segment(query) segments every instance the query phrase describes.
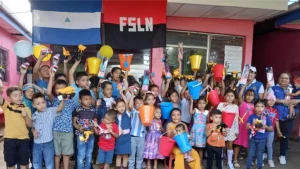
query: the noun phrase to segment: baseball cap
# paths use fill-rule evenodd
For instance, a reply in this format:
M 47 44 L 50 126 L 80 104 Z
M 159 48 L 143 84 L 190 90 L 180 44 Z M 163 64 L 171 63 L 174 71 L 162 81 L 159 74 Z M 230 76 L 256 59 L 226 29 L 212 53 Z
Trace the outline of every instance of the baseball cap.
M 256 67 L 252 66 L 250 66 L 250 70 L 255 73 L 257 72 L 257 71 Z
M 37 90 L 31 85 L 27 84 L 25 85 L 24 85 L 22 90 L 25 91 L 29 89 L 29 88 L 33 88 L 36 94 Z
M 276 98 L 274 94 L 270 93 L 268 93 L 267 96 L 266 100 L 267 99 L 268 100 L 272 100 L 276 101 Z
M 50 66 L 48 65 L 40 65 L 39 70 L 43 67 L 47 67 L 50 68 Z

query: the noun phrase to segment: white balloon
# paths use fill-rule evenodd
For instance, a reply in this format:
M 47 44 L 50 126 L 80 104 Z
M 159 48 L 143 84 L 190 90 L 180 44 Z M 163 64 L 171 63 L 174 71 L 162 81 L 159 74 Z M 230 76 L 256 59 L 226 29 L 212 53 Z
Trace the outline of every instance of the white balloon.
M 33 51 L 32 43 L 28 41 L 22 40 L 18 41 L 14 46 L 14 51 L 17 56 L 22 58 L 26 58 L 30 56 L 31 54 L 32 56 L 32 49 Z

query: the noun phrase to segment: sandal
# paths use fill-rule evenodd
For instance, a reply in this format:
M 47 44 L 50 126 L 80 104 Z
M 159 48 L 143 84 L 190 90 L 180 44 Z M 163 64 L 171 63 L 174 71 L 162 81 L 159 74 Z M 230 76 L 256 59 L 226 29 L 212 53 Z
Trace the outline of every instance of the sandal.
M 234 161 L 233 163 L 235 168 L 240 168 L 240 163 L 239 165 L 238 161 Z

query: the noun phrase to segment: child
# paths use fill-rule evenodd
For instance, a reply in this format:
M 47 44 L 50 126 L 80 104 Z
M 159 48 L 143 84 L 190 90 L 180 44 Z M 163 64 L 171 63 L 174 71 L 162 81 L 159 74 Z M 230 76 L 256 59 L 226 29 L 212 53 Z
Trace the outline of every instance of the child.
M 33 103 L 33 107 L 37 110 L 36 113 L 33 114 L 32 119 L 33 123 L 32 128 L 32 132 L 34 137 L 33 154 L 33 167 L 36 169 L 42 169 L 43 161 L 44 159 L 46 169 L 53 169 L 54 167 L 54 163 L 53 159 L 54 155 L 54 149 L 53 136 L 52 131 L 53 123 L 57 115 L 57 113 L 61 112 L 64 107 L 64 101 L 61 101 L 58 107 L 55 107 L 47 108 L 47 102 L 44 95 L 40 93 L 38 93 L 33 95 L 32 99 Z
M 248 89 L 245 93 L 245 97 L 243 101 L 243 95 L 245 88 L 245 86 L 242 86 L 238 96 L 239 108 L 239 131 L 246 131 L 246 129 L 247 121 L 250 115 L 254 114 L 254 107 L 253 102 L 255 97 L 255 93 L 253 89 Z M 235 168 L 240 168 L 240 166 L 238 162 L 238 157 L 241 147 L 248 148 L 248 144 L 249 136 L 247 132 L 241 132 L 239 136 L 235 141 L 234 144 L 235 144 L 234 151 L 234 161 L 233 163 Z
M 265 110 L 266 116 L 268 116 L 272 122 L 272 126 L 276 126 L 278 136 L 280 137 L 284 137 L 283 136 L 280 129 L 279 122 L 279 115 L 277 109 L 273 108 L 274 105 L 276 101 L 276 98 L 274 94 L 270 93 L 268 93 L 266 97 L 267 101 L 266 112 Z M 273 159 L 273 149 L 274 135 L 274 131 L 270 131 L 272 132 L 267 132 L 267 141 L 266 139 L 267 154 L 269 167 L 274 168 L 275 166 Z
M 182 115 L 182 122 L 184 122 L 189 128 L 189 130 L 191 126 L 189 126 L 191 121 L 190 106 L 193 101 L 191 101 L 191 97 L 188 90 L 187 91 L 187 86 L 184 86 L 181 91 L 181 104 L 180 102 L 181 106 L 181 110 L 183 114 Z
M 145 144 L 146 127 L 142 124 L 139 114 L 139 109 L 143 104 L 143 98 L 140 96 L 136 96 L 133 100 L 134 94 L 133 90 L 129 89 L 131 95 L 129 103 L 129 109 L 131 117 L 131 134 L 130 132 L 131 138 L 131 153 L 129 157 L 129 169 L 135 169 L 133 168 L 142 169 L 143 157 L 143 155 Z M 133 105 L 134 103 L 134 107 L 133 109 Z
M 235 114 L 235 117 L 230 128 L 227 129 L 227 136 L 225 137 L 225 141 L 227 141 L 227 150 L 228 164 L 228 168 L 230 169 L 234 169 L 233 162 L 232 164 L 233 150 L 233 143 L 239 135 L 238 115 L 239 111 L 238 106 L 232 103 L 235 99 L 235 92 L 232 90 L 230 89 L 225 92 L 225 98 L 226 102 L 223 102 L 218 105 L 217 109 L 221 111 L 223 113 L 221 114 L 227 113 L 231 113 Z
M 215 109 L 211 111 L 210 121 L 211 119 L 212 121 L 212 123 L 207 124 L 206 128 L 207 144 L 207 151 L 208 155 L 207 160 L 207 169 L 212 169 L 213 167 L 213 160 L 215 157 L 216 161 L 216 168 L 218 169 L 222 169 L 222 157 L 223 149 L 225 146 L 225 138 L 224 138 L 227 134 L 226 130 L 224 127 L 223 129 L 221 124 L 222 120 L 222 112 L 219 110 Z
M 94 129 L 94 126 L 92 122 L 93 121 L 97 122 L 97 116 L 96 111 L 95 109 L 91 107 L 92 102 L 92 98 L 91 93 L 88 89 L 83 89 L 79 92 L 80 106 L 76 108 L 73 113 L 73 125 L 75 129 L 76 129 L 75 134 L 77 138 L 77 151 L 78 149 L 77 158 L 77 168 L 80 169 L 90 169 L 92 160 L 92 154 L 94 143 L 94 137 L 93 133 Z M 84 158 L 85 160 L 85 166 L 84 163 Z
M 79 106 L 79 92 L 83 89 L 89 89 L 89 77 L 87 73 L 88 72 L 77 72 L 75 75 L 75 80 L 74 78 L 74 74 L 77 67 L 80 63 L 80 60 L 76 60 L 74 64 L 69 71 L 69 85 L 70 85 L 75 88 L 75 95 L 72 99 L 77 105 L 75 106 Z M 92 105 L 95 105 L 96 103 L 96 98 L 93 91 L 91 89 L 90 91 L 92 98 Z
M 114 99 L 121 98 L 120 94 L 119 93 L 118 88 L 117 88 L 119 83 L 121 82 L 121 72 L 122 72 L 120 68 L 118 67 L 113 67 L 110 74 L 111 76 L 111 82 L 113 87 L 113 91 L 112 96 Z
M 99 97 L 101 100 L 101 104 L 97 110 L 98 121 L 101 122 L 107 110 L 111 109 L 113 108 L 114 98 L 112 96 L 113 91 L 113 87 L 111 82 L 106 80 L 107 81 L 102 81 L 104 80 L 100 79 L 98 84 L 102 91 L 103 97 Z M 100 91 L 99 94 L 100 96 Z
M 250 135 L 248 152 L 247 165 L 247 169 L 250 169 L 252 166 L 252 162 L 255 155 L 257 159 L 257 168 L 260 169 L 262 168 L 263 158 L 263 152 L 265 148 L 267 136 L 267 132 L 265 131 L 269 131 L 269 132 L 273 131 L 272 123 L 269 117 L 264 116 L 263 114 L 265 110 L 265 104 L 264 100 L 258 100 L 254 103 L 255 109 L 255 114 L 251 115 L 248 119 L 247 124 L 247 128 L 249 131 Z
M 155 104 L 153 105 L 158 106 L 162 101 L 162 99 L 160 95 L 159 94 L 159 87 L 155 84 L 151 84 L 149 87 L 149 92 L 150 90 L 153 94 L 155 98 Z
M 201 161 L 203 158 L 203 150 L 206 146 L 206 124 L 208 120 L 209 113 L 206 109 L 205 111 L 206 103 L 206 98 L 201 96 L 196 102 L 197 105 L 194 107 L 198 107 L 196 108 L 194 108 L 193 100 L 191 99 L 192 104 L 190 106 L 190 114 L 192 114 L 194 123 L 192 127 L 191 134 L 191 142 L 190 140 L 191 145 L 197 148 Z
M 29 139 L 28 130 L 32 125 L 31 117 L 31 113 L 30 109 L 22 105 L 22 90 L 17 87 L 9 87 L 6 91 L 7 96 L 10 98 L 11 103 L 4 100 L 1 95 L 0 98 L 1 107 L 3 110 L 5 118 L 4 141 L 4 159 L 8 168 L 9 169 L 14 169 L 16 164 L 19 163 L 21 169 L 26 169 L 29 162 L 30 151 L 29 150 Z M 14 147 L 18 147 L 17 149 Z
M 60 168 L 60 164 L 61 156 L 63 156 L 64 169 L 68 169 L 69 165 L 70 157 L 73 153 L 74 155 L 73 136 L 72 113 L 76 107 L 76 103 L 71 99 L 69 100 L 65 100 L 64 102 L 64 106 L 61 113 L 56 118 L 54 121 L 53 128 L 53 134 L 55 153 L 55 168 L 58 169 Z M 66 88 L 68 85 L 66 81 L 64 80 L 59 80 L 58 79 L 54 84 L 55 73 L 50 69 L 50 77 L 48 86 L 47 90 L 47 94 L 54 107 L 58 106 L 60 102 L 58 98 L 53 96 L 53 94 L 57 97 L 60 93 L 57 91 L 60 89 Z M 54 91 L 51 90 L 54 89 Z
M 178 124 L 177 126 L 176 124 L 175 130 L 177 135 L 184 133 L 187 133 L 184 125 L 182 124 Z M 194 160 L 190 155 L 190 151 L 186 153 L 184 153 L 184 157 L 188 163 L 189 162 L 190 162 Z M 188 136 L 189 138 L 189 135 Z
M 175 128 L 178 124 L 182 124 L 185 125 L 185 124 L 181 122 L 181 113 L 180 109 L 176 108 L 175 108 L 171 110 L 171 122 L 167 124 L 167 137 L 173 138 L 176 133 Z M 181 169 L 185 168 L 184 165 L 184 156 L 178 147 L 175 146 L 172 151 L 172 155 L 173 154 L 175 158 L 174 169 Z M 190 153 L 191 157 L 195 160 L 193 161 L 188 163 L 191 169 L 201 169 L 200 163 L 200 159 L 198 154 L 193 148 Z M 187 128 L 187 126 L 184 127 Z
M 125 97 L 122 90 L 120 90 L 120 94 L 122 98 L 123 99 L 118 99 L 116 100 L 115 109 L 117 112 L 117 117 L 116 122 L 119 128 L 119 137 L 116 141 L 116 146 L 115 150 L 116 158 L 116 167 L 117 169 L 121 169 L 121 162 L 123 158 L 123 162 L 122 165 L 123 169 L 127 169 L 128 157 L 129 154 L 131 154 L 131 138 L 130 136 L 131 122 L 129 113 L 127 113 L 128 107 L 128 105 Z
M 152 124 L 149 128 L 149 130 L 146 136 L 144 152 L 143 158 L 147 159 L 147 169 L 151 169 L 151 160 L 154 160 L 154 165 L 153 169 L 157 169 L 157 160 L 160 159 L 164 159 L 164 157 L 163 156 L 159 154 L 159 143 L 160 139 L 163 129 L 161 119 L 161 112 L 160 108 L 156 107 L 155 110 L 154 118 L 152 122 Z
M 170 89 L 167 94 L 167 98 L 173 103 L 173 107 L 176 108 L 177 108 L 181 109 L 181 105 L 179 101 L 179 95 L 175 89 Z
M 117 124 L 115 123 L 116 115 L 116 111 L 113 109 L 109 109 L 111 110 L 107 111 L 104 117 L 101 121 L 100 125 L 100 129 L 96 130 L 95 131 L 96 134 L 100 135 L 98 144 L 99 148 L 98 153 L 98 158 L 97 160 L 100 164 L 100 169 L 109 169 L 109 168 L 113 158 L 115 146 L 115 141 L 119 136 L 119 132 Z
M 155 97 L 153 93 L 148 91 L 149 92 L 146 92 L 144 100 L 145 104 L 149 105 L 154 106 L 155 102 Z

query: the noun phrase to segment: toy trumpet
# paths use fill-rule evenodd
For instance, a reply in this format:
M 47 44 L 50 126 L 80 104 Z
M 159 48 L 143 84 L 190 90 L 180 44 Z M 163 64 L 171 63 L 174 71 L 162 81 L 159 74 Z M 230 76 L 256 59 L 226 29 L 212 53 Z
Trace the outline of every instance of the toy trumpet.
M 77 61 L 81 60 L 82 55 L 83 57 L 83 52 L 86 48 L 86 47 L 82 45 L 78 45 L 78 50 L 75 51 L 74 54 L 75 52 L 74 56 Z

